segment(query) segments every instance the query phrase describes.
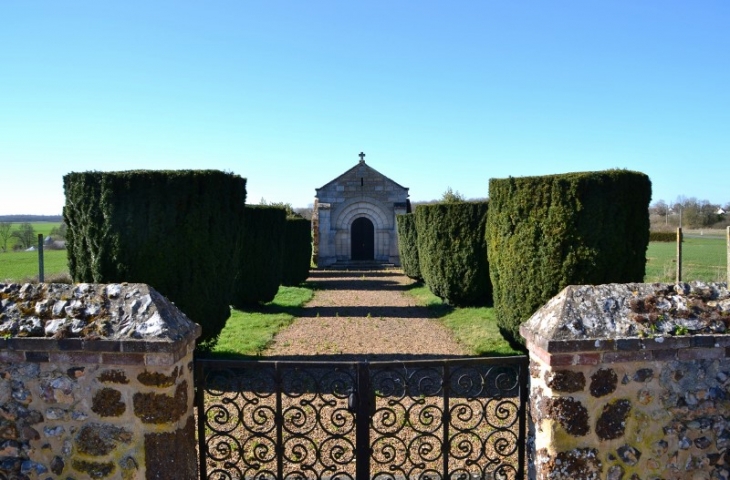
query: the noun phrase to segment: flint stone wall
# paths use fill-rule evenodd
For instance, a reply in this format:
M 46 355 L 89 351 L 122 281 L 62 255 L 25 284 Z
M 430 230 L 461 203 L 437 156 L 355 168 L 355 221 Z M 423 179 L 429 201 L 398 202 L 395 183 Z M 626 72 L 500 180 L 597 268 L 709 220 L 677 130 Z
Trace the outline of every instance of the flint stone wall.
M 600 479 L 623 480 L 678 479 L 730 479 L 730 336 L 727 332 L 730 321 L 730 294 L 725 284 L 635 284 L 567 287 L 520 328 L 530 353 L 530 477 L 540 479 Z
M 143 284 L 78 285 L 32 284 L 0 284 L 0 478 L 25 479 L 62 479 L 77 478 L 166 479 L 197 478 L 197 466 L 193 409 L 193 351 L 200 329 L 158 292 Z

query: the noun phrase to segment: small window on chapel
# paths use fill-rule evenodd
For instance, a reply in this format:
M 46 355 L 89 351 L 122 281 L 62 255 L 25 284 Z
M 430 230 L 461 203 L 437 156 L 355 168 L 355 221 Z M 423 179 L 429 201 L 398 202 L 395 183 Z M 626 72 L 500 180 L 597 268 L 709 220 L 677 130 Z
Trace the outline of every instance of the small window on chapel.
M 364 186 L 364 180 L 362 176 L 361 179 L 361 187 Z

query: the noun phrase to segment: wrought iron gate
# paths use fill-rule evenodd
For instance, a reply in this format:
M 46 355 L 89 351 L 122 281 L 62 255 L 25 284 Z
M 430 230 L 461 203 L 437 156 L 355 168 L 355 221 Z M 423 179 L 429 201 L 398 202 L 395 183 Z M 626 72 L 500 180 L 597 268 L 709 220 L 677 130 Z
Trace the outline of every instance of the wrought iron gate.
M 317 362 L 196 360 L 196 394 L 201 478 L 206 479 L 444 479 L 524 479 L 527 357 L 504 357 L 392 362 Z

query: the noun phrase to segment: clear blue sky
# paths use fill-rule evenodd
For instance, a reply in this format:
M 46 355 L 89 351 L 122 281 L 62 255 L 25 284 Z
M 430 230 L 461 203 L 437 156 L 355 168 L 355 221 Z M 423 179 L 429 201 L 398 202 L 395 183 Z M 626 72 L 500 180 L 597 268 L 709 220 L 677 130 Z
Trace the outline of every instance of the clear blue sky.
M 682 195 L 724 204 L 730 201 L 730 2 L 724 0 L 691 2 L 662 0 L 588 2 L 584 1 L 291 1 L 30 1 L 0 2 L 0 214 L 59 214 L 64 203 L 62 176 L 70 171 L 148 169 L 222 169 L 248 178 L 248 203 L 280 200 L 301 208 L 313 202 L 315 190 L 357 163 L 360 150 L 366 152 L 366 163 L 410 189 L 411 201 L 438 199 L 448 186 L 469 198 L 488 196 L 488 178 L 624 168 L 648 173 L 653 183 L 653 200 L 671 201 Z

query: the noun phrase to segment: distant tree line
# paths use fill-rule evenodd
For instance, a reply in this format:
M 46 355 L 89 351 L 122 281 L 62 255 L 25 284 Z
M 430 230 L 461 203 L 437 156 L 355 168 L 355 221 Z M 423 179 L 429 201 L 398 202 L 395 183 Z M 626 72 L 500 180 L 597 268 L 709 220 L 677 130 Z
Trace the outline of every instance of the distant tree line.
M 308 220 L 312 220 L 313 208 L 313 204 L 311 204 L 307 207 L 292 207 L 291 203 L 281 202 L 267 202 L 266 198 L 261 198 L 259 205 L 264 206 L 274 207 L 284 209 L 288 218 L 303 218 Z
M 668 203 L 661 199 L 653 203 L 649 208 L 652 230 L 673 229 L 679 226 L 686 228 L 724 228 L 730 225 L 730 201 L 724 205 L 711 203 L 707 200 L 699 200 L 694 197 L 688 198 L 680 194 L 674 202 Z
M 411 205 L 413 209 L 420 205 L 447 204 L 467 202 L 484 202 L 488 201 L 488 197 L 484 197 L 468 199 L 461 193 L 457 190 L 453 190 L 449 185 L 439 199 L 411 201 Z
M 730 225 L 730 202 L 723 204 L 712 203 L 707 200 L 699 200 L 695 197 L 686 197 L 680 194 L 675 201 L 669 203 L 661 199 L 651 204 L 649 208 L 651 227 L 652 231 L 673 230 L 679 226 L 686 228 L 725 228 Z M 488 198 L 467 199 L 457 190 L 447 187 L 441 198 L 428 201 L 415 201 L 411 202 L 414 209 L 420 205 L 428 205 L 442 203 L 472 202 L 487 201 Z
M 4 221 L 0 221 L 0 251 L 7 253 L 11 239 L 15 240 L 13 247 L 17 250 L 27 249 L 36 244 L 37 235 L 33 226 L 30 222 L 23 222 L 19 224 Z M 54 227 L 50 233 L 51 237 L 55 240 L 65 240 L 66 226 L 64 223 L 60 223 L 58 227 Z
M 63 221 L 62 215 L 0 215 L 0 222 L 15 223 L 21 223 L 26 222 L 30 223 L 37 222 L 48 222 L 59 223 Z

